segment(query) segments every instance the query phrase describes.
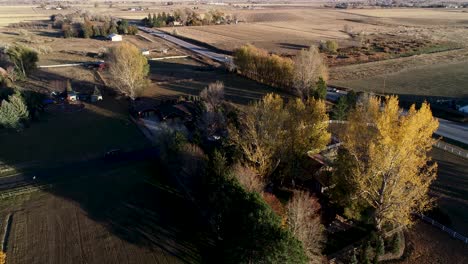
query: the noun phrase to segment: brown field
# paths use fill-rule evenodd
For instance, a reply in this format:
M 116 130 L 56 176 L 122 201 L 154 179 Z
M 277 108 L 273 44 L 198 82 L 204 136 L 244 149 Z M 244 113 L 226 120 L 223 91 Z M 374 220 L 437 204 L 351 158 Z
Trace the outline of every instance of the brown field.
M 211 67 L 189 58 L 185 59 L 175 59 L 151 62 L 151 72 L 150 77 L 153 81 L 153 85 L 145 91 L 144 96 L 158 100 L 190 95 L 198 95 L 210 83 L 218 81 L 222 81 L 225 86 L 225 99 L 236 104 L 245 105 L 253 101 L 261 98 L 268 93 L 273 92 L 283 94 L 278 90 L 258 83 L 240 76 L 229 73 L 224 70 Z
M 12 222 L 7 244 L 7 263 L 58 263 L 183 263 L 201 263 L 207 252 L 209 236 L 204 230 L 197 213 L 189 202 L 183 199 L 179 193 L 164 181 L 164 175 L 153 175 L 156 169 L 143 162 L 135 164 L 118 166 L 113 168 L 99 169 L 94 168 L 92 172 L 88 172 L 88 178 L 75 180 L 58 186 L 46 191 L 2 201 L 0 212 L 3 222 L 7 214 L 12 214 Z M 145 182 L 145 177 L 155 176 L 160 178 L 160 182 L 156 182 L 151 185 Z M 80 177 L 79 173 L 67 172 L 72 177 Z
M 379 71 L 378 69 L 384 70 L 385 68 L 380 62 L 368 63 L 372 65 L 358 65 L 346 66 L 340 69 L 333 69 L 333 72 L 338 72 L 342 69 L 356 77 L 362 74 L 366 76 L 361 79 L 350 80 L 346 78 L 331 81 L 330 83 L 335 85 L 352 88 L 357 91 L 361 91 L 405 95 L 434 96 L 453 97 L 459 99 L 464 97 L 468 97 L 468 91 L 465 86 L 468 81 L 468 61 L 458 62 L 441 63 L 402 70 L 398 72 L 385 74 L 376 74 L 372 75 L 372 71 Z M 365 73 L 367 66 L 370 71 Z M 369 68 L 373 66 L 378 66 L 375 68 Z M 355 68 L 356 72 L 351 71 Z
M 392 261 L 385 262 L 385 263 L 404 264 L 424 263 L 439 264 L 444 264 L 449 263 L 458 264 L 467 263 L 468 259 L 468 255 L 466 253 L 466 244 L 458 240 L 454 240 L 446 233 L 433 227 L 430 225 L 419 221 L 417 224 L 405 233 L 406 247 L 402 260 Z
M 365 32 L 369 35 L 389 33 L 410 38 L 427 38 L 435 40 L 456 41 L 461 43 L 468 38 L 467 30 L 464 24 L 468 23 L 468 13 L 456 13 L 443 10 L 426 10 L 422 9 L 414 10 L 397 9 L 381 10 L 377 9 L 358 11 L 347 11 L 328 9 L 307 8 L 297 9 L 271 9 L 240 11 L 236 13 L 241 19 L 247 22 L 236 25 L 189 27 L 182 27 L 177 29 L 180 35 L 201 41 L 225 50 L 232 50 L 247 43 L 251 43 L 274 52 L 285 54 L 294 54 L 299 49 L 317 43 L 321 40 L 336 40 L 345 46 L 350 44 L 349 36 L 343 31 L 344 25 L 352 26 L 354 32 Z M 172 33 L 172 29 L 167 28 L 163 29 Z M 402 20 L 403 17 L 410 20 Z

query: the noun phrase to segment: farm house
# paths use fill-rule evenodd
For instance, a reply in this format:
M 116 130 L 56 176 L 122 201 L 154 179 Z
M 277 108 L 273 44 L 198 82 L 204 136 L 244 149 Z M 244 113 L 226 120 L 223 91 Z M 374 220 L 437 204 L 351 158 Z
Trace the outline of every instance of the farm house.
M 111 34 L 107 37 L 108 39 L 109 40 L 113 42 L 118 42 L 122 41 L 122 35 L 119 35 L 114 33 L 112 34 Z

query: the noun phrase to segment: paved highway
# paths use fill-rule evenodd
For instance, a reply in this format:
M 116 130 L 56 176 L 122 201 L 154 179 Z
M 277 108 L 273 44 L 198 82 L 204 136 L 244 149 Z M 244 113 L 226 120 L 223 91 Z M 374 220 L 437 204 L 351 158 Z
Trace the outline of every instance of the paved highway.
M 468 124 L 463 124 L 450 121 L 443 119 L 438 119 L 439 121 L 439 127 L 435 134 L 448 138 L 461 142 L 468 145 Z
M 164 39 L 168 41 L 178 45 L 184 48 L 201 55 L 222 63 L 228 63 L 232 61 L 232 57 L 224 54 L 217 53 L 212 51 L 207 48 L 201 47 L 190 43 L 173 36 L 162 31 L 150 28 L 139 26 L 138 28 L 143 31 L 150 34 Z

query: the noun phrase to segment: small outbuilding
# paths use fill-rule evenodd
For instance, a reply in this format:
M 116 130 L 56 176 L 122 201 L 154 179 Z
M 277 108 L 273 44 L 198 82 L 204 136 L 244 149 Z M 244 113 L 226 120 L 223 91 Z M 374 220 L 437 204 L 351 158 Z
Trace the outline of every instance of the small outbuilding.
M 113 42 L 119 42 L 123 40 L 122 35 L 117 34 L 113 33 L 114 34 L 110 34 L 107 38 L 109 38 L 107 39 Z
M 146 49 L 142 49 L 142 55 L 147 56 L 151 55 L 150 54 L 150 51 Z

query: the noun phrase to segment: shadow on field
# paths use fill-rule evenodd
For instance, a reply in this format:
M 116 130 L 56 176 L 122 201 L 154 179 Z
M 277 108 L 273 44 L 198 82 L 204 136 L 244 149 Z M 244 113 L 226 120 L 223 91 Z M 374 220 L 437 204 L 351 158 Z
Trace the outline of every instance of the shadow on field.
M 212 82 L 221 81 L 225 84 L 225 97 L 227 100 L 237 104 L 246 105 L 253 101 L 259 100 L 268 93 L 276 93 L 289 98 L 287 94 L 277 89 L 259 83 L 233 73 L 229 73 L 222 69 L 199 64 L 194 64 L 193 60 L 184 60 L 175 62 L 165 61 L 151 61 L 151 79 L 156 82 L 159 82 L 159 88 L 175 92 L 181 95 L 197 95 Z
M 279 46 L 282 48 L 286 49 L 297 50 L 308 49 L 309 47 L 305 45 L 296 44 L 288 43 L 279 43 Z
M 165 174 L 155 166 L 143 169 L 130 165 L 129 169 L 109 169 L 102 171 L 95 169 L 90 177 L 81 180 L 62 184 L 48 192 L 63 197 L 79 204 L 86 212 L 90 218 L 106 226 L 108 230 L 120 238 L 130 243 L 156 251 L 160 249 L 186 263 L 206 263 L 211 245 L 208 232 L 204 230 L 202 221 L 197 211 L 168 183 L 164 181 Z M 149 175 L 162 180 L 151 185 L 142 181 Z
M 206 263 L 212 246 L 209 234 L 197 210 L 166 181 L 164 172 L 157 166 L 148 166 L 147 163 L 157 163 L 154 154 L 122 160 L 110 161 L 102 158 L 109 149 L 117 148 L 126 151 L 136 148 L 149 147 L 147 140 L 128 119 L 126 102 L 104 94 L 104 101 L 92 104 L 77 112 L 60 112 L 60 108 L 44 113 L 21 132 L 0 130 L 0 162 L 12 166 L 16 166 L 17 175 L 0 179 L 0 190 L 32 184 L 55 183 L 54 187 L 45 191 L 75 203 L 81 207 L 89 218 L 106 227 L 111 233 L 124 241 L 155 252 L 163 251 L 187 263 Z M 50 80 L 66 80 L 64 76 L 44 71 L 38 69 L 31 78 L 34 82 L 27 87 L 48 92 L 58 89 L 50 86 Z M 96 84 L 84 81 L 72 82 L 74 90 L 86 92 Z M 23 169 L 18 163 L 29 163 L 38 167 Z M 148 184 L 145 179 L 157 179 L 156 184 Z M 56 246 L 52 246 L 51 250 L 61 250 Z M 38 238 L 46 242 L 47 237 Z M 141 163 L 145 164 L 142 169 Z

